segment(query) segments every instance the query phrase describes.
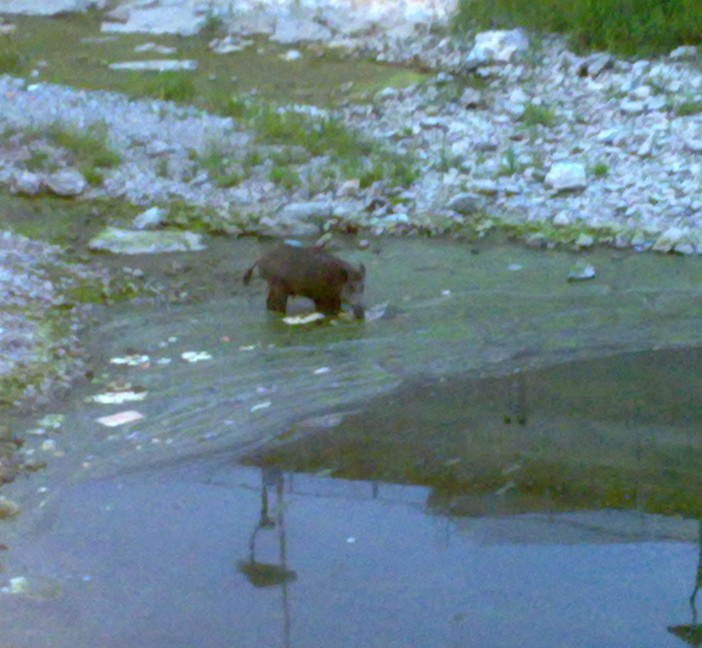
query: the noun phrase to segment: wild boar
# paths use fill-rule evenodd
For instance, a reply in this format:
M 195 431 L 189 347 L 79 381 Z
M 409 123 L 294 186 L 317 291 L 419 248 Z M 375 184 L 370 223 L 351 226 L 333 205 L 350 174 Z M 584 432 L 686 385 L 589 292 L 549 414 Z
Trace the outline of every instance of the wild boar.
M 350 264 L 318 247 L 303 247 L 287 245 L 280 245 L 260 257 L 243 276 L 244 285 L 248 285 L 257 264 L 260 274 L 268 283 L 267 309 L 275 312 L 286 313 L 288 296 L 301 296 L 313 300 L 317 311 L 326 315 L 336 315 L 341 311 L 342 302 L 350 305 L 356 318 L 364 319 L 363 294 L 364 290 L 365 268 L 363 264 L 356 268 Z

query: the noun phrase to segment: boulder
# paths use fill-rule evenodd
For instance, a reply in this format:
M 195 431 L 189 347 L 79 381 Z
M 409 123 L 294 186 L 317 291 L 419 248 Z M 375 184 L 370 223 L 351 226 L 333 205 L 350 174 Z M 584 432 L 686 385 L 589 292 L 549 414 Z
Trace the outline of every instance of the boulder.
M 328 201 L 310 201 L 287 204 L 276 214 L 262 218 L 259 223 L 262 233 L 273 236 L 284 236 L 299 237 L 318 236 L 322 229 L 323 222 L 334 214 L 333 204 Z
M 62 197 L 72 197 L 81 194 L 88 186 L 86 179 L 80 172 L 74 169 L 65 169 L 46 176 L 45 184 L 51 192 Z
M 697 47 L 692 45 L 682 46 L 678 47 L 671 51 L 670 58 L 675 60 L 686 59 L 693 59 L 697 57 L 698 51 Z
M 132 224 L 139 230 L 156 228 L 160 226 L 164 220 L 165 214 L 164 210 L 158 207 L 151 207 L 135 217 Z
M 11 190 L 15 193 L 22 195 L 36 195 L 41 189 L 41 180 L 38 175 L 32 172 L 24 170 L 19 172 L 12 177 L 10 183 Z
M 612 55 L 604 53 L 596 53 L 587 57 L 578 67 L 578 74 L 581 76 L 590 76 L 591 78 L 595 78 L 600 75 L 603 71 L 611 69 L 614 66 L 615 60 Z
M 206 16 L 197 14 L 192 6 L 181 6 L 170 4 L 163 6 L 153 4 L 141 7 L 135 6 L 131 8 L 126 16 L 122 13 L 117 21 L 107 21 L 102 23 L 101 32 L 122 33 L 176 34 L 183 36 L 191 36 L 197 34 L 206 22 Z
M 529 50 L 529 39 L 525 31 L 518 29 L 512 30 L 499 30 L 477 33 L 474 46 L 466 59 L 466 66 L 470 69 L 476 69 L 481 66 L 497 63 L 509 63 L 519 54 Z
M 473 193 L 463 192 L 453 196 L 447 203 L 446 207 L 459 214 L 466 216 L 472 215 L 484 211 L 486 204 L 486 200 L 481 196 Z
M 569 162 L 556 162 L 550 169 L 545 179 L 545 184 L 553 188 L 556 192 L 582 190 L 587 186 L 586 172 L 585 168 L 582 164 Z
M 688 231 L 679 227 L 673 226 L 661 233 L 653 245 L 652 250 L 662 252 L 670 252 L 691 243 Z
M 331 39 L 332 33 L 328 28 L 310 19 L 304 18 L 286 17 L 277 21 L 275 30 L 271 36 L 272 41 L 282 44 L 294 44 L 302 42 L 325 42 Z

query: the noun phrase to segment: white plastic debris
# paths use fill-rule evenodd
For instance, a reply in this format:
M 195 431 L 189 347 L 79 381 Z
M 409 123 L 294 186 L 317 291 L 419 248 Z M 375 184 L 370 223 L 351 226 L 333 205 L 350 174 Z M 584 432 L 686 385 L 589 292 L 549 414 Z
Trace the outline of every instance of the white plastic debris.
M 375 305 L 366 310 L 364 319 L 369 322 L 380 319 L 385 315 L 386 310 L 388 306 L 388 302 Z
M 253 413 L 259 410 L 265 409 L 271 406 L 272 402 L 273 401 L 267 400 L 269 401 L 264 401 L 255 405 L 250 408 L 250 412 Z
M 143 401 L 148 393 L 145 391 L 135 391 L 127 390 L 125 391 L 108 392 L 92 396 L 90 400 L 97 403 L 106 404 L 121 404 L 126 402 Z
M 286 324 L 293 325 L 302 325 L 317 321 L 324 319 L 324 314 L 315 312 L 310 314 L 284 317 L 283 320 Z
M 207 352 L 186 351 L 181 354 L 181 358 L 191 363 L 212 359 L 212 355 Z
M 596 275 L 595 267 L 589 264 L 578 263 L 574 267 L 568 274 L 567 280 L 570 282 L 583 281 L 593 279 Z
M 138 366 L 148 364 L 150 361 L 150 356 L 143 354 L 132 354 L 127 356 L 119 357 L 115 357 L 110 359 L 110 363 L 117 365 Z
M 142 414 L 134 410 L 128 410 L 116 414 L 98 418 L 97 422 L 108 427 L 114 427 L 136 421 L 143 418 Z

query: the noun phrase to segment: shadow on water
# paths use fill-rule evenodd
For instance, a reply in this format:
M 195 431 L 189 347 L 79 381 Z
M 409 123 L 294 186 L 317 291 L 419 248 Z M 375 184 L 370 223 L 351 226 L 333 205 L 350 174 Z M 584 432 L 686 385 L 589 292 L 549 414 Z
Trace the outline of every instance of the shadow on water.
M 701 644 L 696 594 L 701 582 L 702 380 L 702 265 L 693 260 L 593 252 L 586 257 L 599 271 L 595 282 L 575 286 L 565 282 L 572 256 L 486 243 L 469 253 L 465 245 L 408 240 L 374 242 L 369 251 L 347 250 L 340 254 L 368 267 L 367 306 L 387 303 L 386 316 L 371 322 L 290 328 L 264 310 L 264 285 L 216 291 L 217 299 L 173 307 L 117 305 L 95 331 L 96 378 L 61 407 L 62 431 L 27 436 L 26 453 L 48 462 L 47 468 L 2 489 L 23 508 L 19 517 L 0 526 L 4 591 L 0 596 L 1 644 L 19 648 L 310 646 L 349 647 L 667 647 Z M 227 272 L 236 279 L 259 253 L 250 241 L 227 245 Z M 133 385 L 146 395 L 141 402 L 104 405 L 91 399 L 116 383 Z M 112 429 L 96 420 L 128 409 L 143 417 Z M 109 363 L 129 352 L 145 357 L 132 366 Z M 208 353 L 195 364 L 182 359 L 187 351 Z M 197 260 L 214 277 L 217 259 Z M 37 424 L 19 421 L 18 433 Z

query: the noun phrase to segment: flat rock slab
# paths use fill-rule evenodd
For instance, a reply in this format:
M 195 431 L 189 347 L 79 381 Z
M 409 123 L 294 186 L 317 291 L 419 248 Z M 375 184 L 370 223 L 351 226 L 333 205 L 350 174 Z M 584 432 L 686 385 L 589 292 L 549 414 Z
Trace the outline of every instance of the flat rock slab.
M 106 4 L 106 0 L 42 0 L 39 2 L 36 0 L 0 0 L 0 13 L 32 15 L 54 15 L 62 13 L 84 11 L 90 8 L 102 9 Z
M 176 34 L 184 36 L 191 36 L 197 34 L 203 26 L 206 19 L 204 15 L 197 15 L 193 8 L 173 6 L 158 6 L 149 8 L 129 8 L 120 21 L 108 22 L 103 22 L 101 26 L 101 32 L 168 34 Z
M 117 254 L 152 254 L 170 252 L 182 252 L 203 250 L 207 247 L 202 243 L 201 236 L 192 232 L 170 231 L 133 231 L 109 226 L 89 242 L 89 249 L 97 251 L 106 251 Z
M 166 59 L 155 59 L 151 60 L 131 61 L 113 63 L 109 64 L 109 68 L 113 70 L 159 71 L 194 70 L 197 68 L 197 62 L 192 60 Z

